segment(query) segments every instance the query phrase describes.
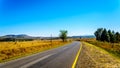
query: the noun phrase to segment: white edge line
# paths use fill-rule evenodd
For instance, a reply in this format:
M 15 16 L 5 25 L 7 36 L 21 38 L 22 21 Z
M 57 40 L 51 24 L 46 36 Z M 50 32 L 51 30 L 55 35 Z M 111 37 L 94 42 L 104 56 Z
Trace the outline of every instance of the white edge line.
M 21 68 L 26 68 L 30 66 L 31 66 L 36 63 L 49 57 L 53 55 L 54 54 L 50 54 L 48 55 L 47 55 L 41 58 L 29 63 L 20 67 Z

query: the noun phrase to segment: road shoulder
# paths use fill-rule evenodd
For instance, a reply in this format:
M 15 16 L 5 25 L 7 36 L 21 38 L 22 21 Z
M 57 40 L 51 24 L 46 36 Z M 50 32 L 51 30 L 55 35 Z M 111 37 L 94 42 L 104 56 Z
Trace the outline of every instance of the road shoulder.
M 120 63 L 119 60 L 110 55 L 109 53 L 102 49 L 88 43 L 84 42 L 82 42 L 83 47 L 80 55 L 78 61 L 76 65 L 76 68 L 116 68 L 120 67 Z

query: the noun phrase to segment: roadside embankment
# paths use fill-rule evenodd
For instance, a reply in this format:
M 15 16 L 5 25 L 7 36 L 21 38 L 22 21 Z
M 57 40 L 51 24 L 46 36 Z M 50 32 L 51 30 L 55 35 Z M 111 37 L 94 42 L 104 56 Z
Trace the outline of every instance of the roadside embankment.
M 83 47 L 82 48 L 79 58 L 76 65 L 76 68 L 119 68 L 120 66 L 120 59 L 117 58 L 113 56 L 106 51 L 100 48 L 88 43 L 84 42 L 82 42 Z

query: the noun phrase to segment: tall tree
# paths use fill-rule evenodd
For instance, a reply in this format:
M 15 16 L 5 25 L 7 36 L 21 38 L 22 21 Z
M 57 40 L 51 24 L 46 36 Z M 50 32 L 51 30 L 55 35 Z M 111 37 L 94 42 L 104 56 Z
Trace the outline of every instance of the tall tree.
M 63 41 L 64 43 L 67 38 L 67 35 L 68 31 L 66 30 L 60 30 L 60 37 Z
M 96 41 L 97 40 L 101 41 L 101 37 L 103 30 L 103 28 L 98 28 L 96 32 L 94 33 L 96 37 Z
M 120 33 L 118 32 L 116 32 L 115 36 L 117 44 L 119 41 L 120 43 Z
M 104 29 L 101 36 L 101 41 L 105 41 L 109 42 L 110 41 L 110 37 L 107 30 L 105 29 Z
M 108 30 L 108 33 L 110 38 L 110 42 L 113 43 L 115 42 L 115 39 L 113 31 L 112 33 L 111 30 Z

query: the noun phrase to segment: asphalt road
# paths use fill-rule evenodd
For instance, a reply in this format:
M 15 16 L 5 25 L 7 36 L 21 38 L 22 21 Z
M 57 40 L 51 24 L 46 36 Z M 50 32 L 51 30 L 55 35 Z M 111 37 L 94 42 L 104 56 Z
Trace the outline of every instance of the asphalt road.
M 80 47 L 80 42 L 74 42 L 68 45 L 53 49 L 39 53 L 35 54 L 31 56 L 24 57 L 16 60 L 10 61 L 6 63 L 0 64 L 0 68 L 71 68 L 76 56 L 78 51 Z

